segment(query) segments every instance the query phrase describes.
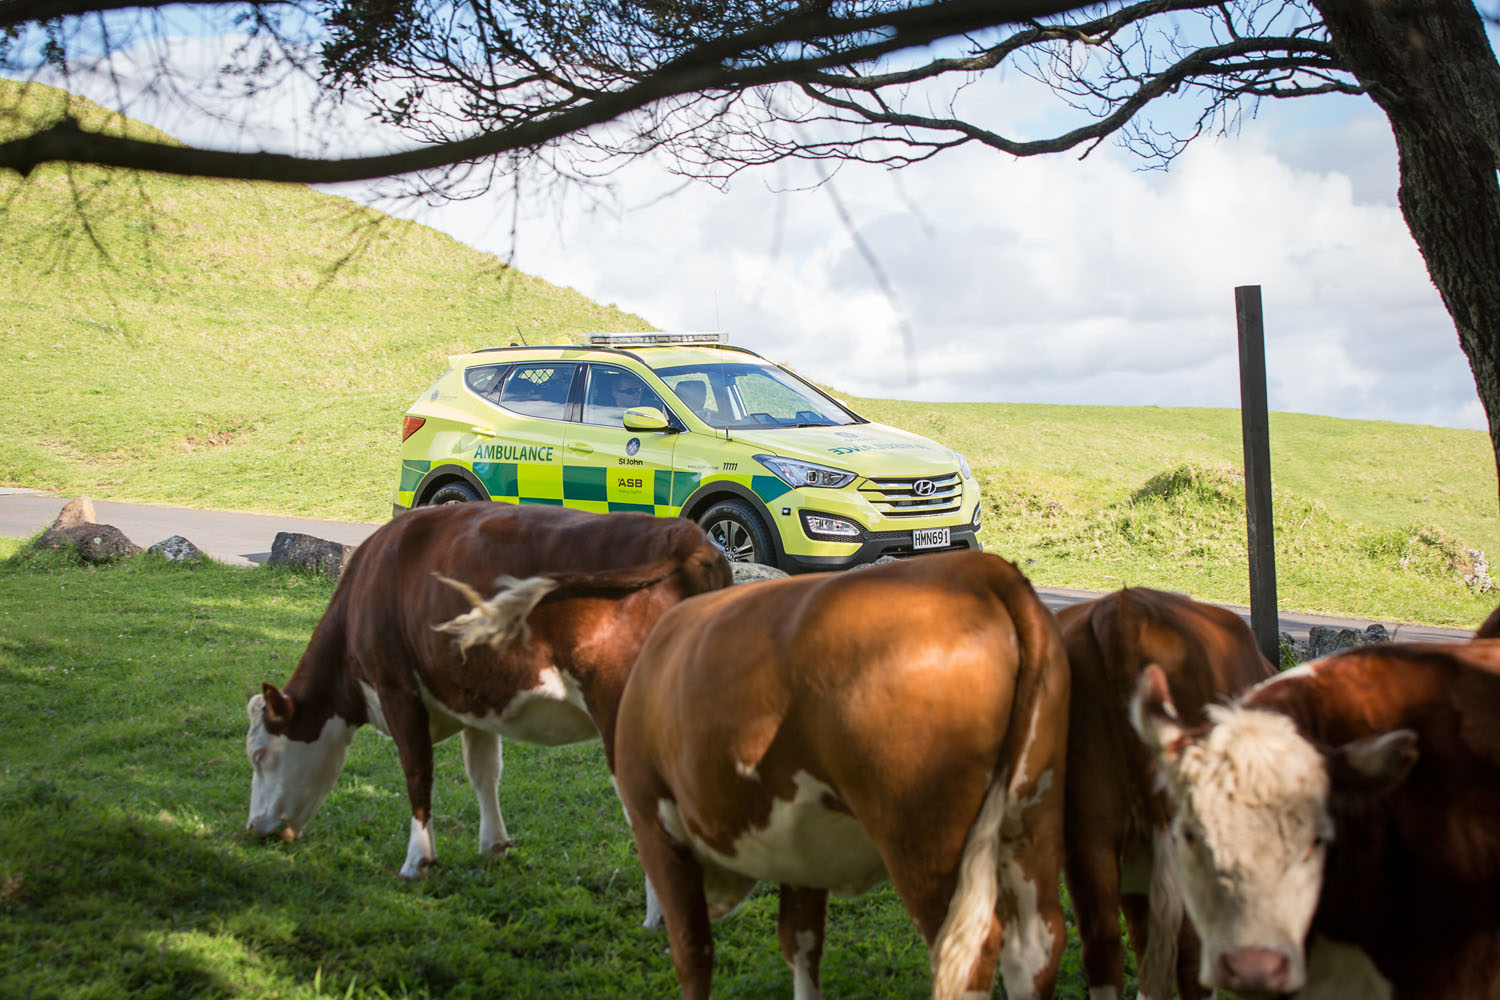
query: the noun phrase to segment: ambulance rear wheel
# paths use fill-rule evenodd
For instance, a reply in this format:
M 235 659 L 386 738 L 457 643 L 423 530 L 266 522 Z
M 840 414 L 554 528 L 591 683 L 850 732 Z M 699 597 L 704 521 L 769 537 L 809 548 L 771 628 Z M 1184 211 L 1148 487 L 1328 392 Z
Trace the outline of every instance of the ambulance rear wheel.
M 732 498 L 717 502 L 705 511 L 698 520 L 712 542 L 725 552 L 731 562 L 752 562 L 775 566 L 775 553 L 768 530 L 754 510 L 744 501 Z
M 462 480 L 455 480 L 444 484 L 435 491 L 428 499 L 425 505 L 432 506 L 478 501 L 480 498 L 476 490 L 466 482 Z

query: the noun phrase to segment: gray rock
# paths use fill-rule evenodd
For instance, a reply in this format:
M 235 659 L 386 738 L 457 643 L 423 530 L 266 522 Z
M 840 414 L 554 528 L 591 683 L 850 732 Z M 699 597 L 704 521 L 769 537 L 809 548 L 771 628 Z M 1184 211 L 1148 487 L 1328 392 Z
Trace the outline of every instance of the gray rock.
M 1312 626 L 1309 631 L 1309 648 L 1310 658 L 1318 658 L 1363 645 L 1363 634 L 1353 629 L 1328 626 Z
M 1383 625 L 1375 622 L 1361 632 L 1351 628 L 1338 628 L 1326 626 L 1311 626 L 1308 642 L 1300 642 L 1284 631 L 1280 635 L 1280 645 L 1283 664 L 1296 663 L 1319 658 L 1349 649 L 1392 641 L 1388 629 Z
M 37 542 L 37 546 L 58 549 L 72 546 L 87 563 L 102 564 L 137 555 L 143 550 L 129 540 L 119 529 L 111 525 L 87 523 L 47 531 Z
M 337 581 L 356 547 L 295 532 L 278 532 L 274 540 L 267 566 L 288 566 L 308 571 L 322 572 Z
M 206 557 L 191 541 L 180 535 L 175 535 L 149 546 L 148 552 L 160 555 L 170 563 L 177 564 L 196 564 Z
M 743 562 L 732 562 L 731 566 L 734 584 L 739 584 L 779 578 L 789 576 L 786 572 L 766 564 Z

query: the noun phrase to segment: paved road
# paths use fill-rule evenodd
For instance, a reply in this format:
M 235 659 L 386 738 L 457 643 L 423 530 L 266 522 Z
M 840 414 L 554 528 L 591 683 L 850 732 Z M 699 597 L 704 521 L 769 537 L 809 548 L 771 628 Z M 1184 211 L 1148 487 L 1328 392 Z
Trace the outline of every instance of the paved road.
M 380 525 L 347 522 L 98 501 L 93 502 L 99 522 L 114 525 L 143 548 L 177 534 L 187 538 L 211 557 L 229 564 L 249 566 L 265 562 L 277 531 L 292 531 L 356 546 Z M 29 491 L 0 489 L 0 537 L 27 537 L 49 526 L 69 498 Z M 1282 611 L 1279 629 L 1304 642 L 1314 624 L 1363 631 L 1375 620 L 1338 618 Z M 1472 631 L 1382 621 L 1393 639 L 1407 641 L 1461 641 L 1470 638 Z M 1091 592 L 1061 588 L 1037 587 L 1045 603 L 1054 610 L 1098 596 Z M 1229 605 L 1248 622 L 1249 608 Z

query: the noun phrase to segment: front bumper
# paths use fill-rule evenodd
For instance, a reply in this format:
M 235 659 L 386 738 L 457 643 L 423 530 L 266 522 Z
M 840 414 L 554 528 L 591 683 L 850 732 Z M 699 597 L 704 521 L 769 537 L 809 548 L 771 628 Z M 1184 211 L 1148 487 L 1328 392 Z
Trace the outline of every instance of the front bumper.
M 910 530 L 870 534 L 846 554 L 824 556 L 820 555 L 801 555 L 789 552 L 783 553 L 783 569 L 791 573 L 809 572 L 846 569 L 871 563 L 885 556 L 901 558 L 916 557 L 940 552 L 964 549 L 982 549 L 972 526 L 950 528 L 950 545 L 944 548 L 913 549 Z

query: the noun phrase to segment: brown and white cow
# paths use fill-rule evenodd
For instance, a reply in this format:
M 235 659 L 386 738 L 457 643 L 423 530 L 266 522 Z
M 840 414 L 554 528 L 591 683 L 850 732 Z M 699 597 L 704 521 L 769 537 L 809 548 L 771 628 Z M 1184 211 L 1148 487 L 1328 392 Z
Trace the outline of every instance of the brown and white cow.
M 1477 640 L 1463 645 L 1392 644 L 1360 648 L 1293 669 L 1250 690 L 1231 707 L 1210 709 L 1207 727 L 1184 728 L 1158 670 L 1144 674 L 1134 708 L 1137 726 L 1155 748 L 1175 799 L 1174 840 L 1185 903 L 1202 939 L 1201 980 L 1239 993 L 1408 999 L 1494 998 L 1500 971 L 1500 640 Z
M 1179 595 L 1141 588 L 1129 588 L 1061 610 L 1057 616 L 1070 664 L 1072 685 L 1069 731 L 1065 870 L 1081 940 L 1090 1000 L 1119 1000 L 1123 996 L 1124 960 L 1119 915 L 1122 908 L 1138 960 L 1140 1000 L 1168 1000 L 1174 979 L 1184 1000 L 1203 997 L 1197 981 L 1197 937 L 1182 917 L 1181 899 L 1168 850 L 1171 806 L 1161 786 L 1150 752 L 1131 727 L 1128 714 L 1139 676 L 1150 663 L 1161 668 L 1184 724 L 1205 723 L 1205 709 L 1271 676 L 1275 670 L 1260 652 L 1250 628 L 1233 612 Z
M 639 514 L 593 514 L 559 508 L 472 503 L 412 510 L 383 525 L 355 551 L 291 679 L 280 690 L 268 683 L 249 701 L 246 749 L 254 770 L 248 828 L 259 835 L 292 839 L 302 831 L 333 787 L 356 728 L 369 722 L 396 742 L 411 805 L 410 841 L 401 874 L 412 878 L 436 858 L 431 819 L 433 744 L 461 731 L 466 772 L 480 804 L 479 849 L 503 854 L 510 843 L 497 801 L 501 758 L 499 736 L 552 746 L 601 736 L 612 768 L 614 718 L 626 677 L 644 639 L 663 612 L 686 597 L 730 584 L 729 563 L 694 522 Z
M 858 895 L 889 878 L 931 952 L 935 997 L 990 996 L 998 960 L 1012 1000 L 1051 996 L 1065 934 L 1058 892 L 1069 677 L 1055 622 L 1023 576 L 1004 559 L 977 552 L 954 552 L 839 574 L 813 574 L 749 585 L 689 599 L 665 614 L 643 649 L 622 699 L 616 734 L 617 779 L 646 872 L 660 899 L 683 997 L 707 998 L 714 954 L 709 920 L 733 910 L 758 879 L 781 883 L 778 939 L 800 1000 L 817 997 L 828 891 Z

